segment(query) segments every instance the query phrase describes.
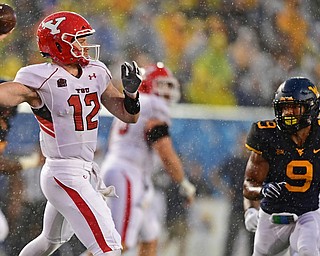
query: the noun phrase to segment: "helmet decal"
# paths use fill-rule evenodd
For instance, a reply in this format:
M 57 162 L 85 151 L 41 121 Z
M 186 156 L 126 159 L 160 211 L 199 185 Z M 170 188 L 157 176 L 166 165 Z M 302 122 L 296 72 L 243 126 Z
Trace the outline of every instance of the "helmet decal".
M 62 21 L 66 20 L 66 17 L 62 17 L 60 18 L 56 18 L 54 21 L 56 22 L 54 23 L 53 24 L 53 20 L 50 20 L 46 22 L 42 22 L 41 24 L 43 28 L 46 28 L 51 30 L 50 34 L 54 35 L 60 33 L 60 29 L 59 31 L 58 27 Z
M 309 86 L 308 89 L 312 91 L 316 96 L 318 99 L 320 95 L 318 91 L 317 87 L 313 86 Z

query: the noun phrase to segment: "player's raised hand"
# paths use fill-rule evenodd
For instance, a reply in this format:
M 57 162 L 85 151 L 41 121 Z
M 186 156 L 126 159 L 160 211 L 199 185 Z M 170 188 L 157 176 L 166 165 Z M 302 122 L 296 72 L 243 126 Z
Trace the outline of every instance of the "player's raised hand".
M 142 80 L 141 73 L 140 69 L 135 61 L 132 61 L 132 65 L 127 62 L 121 65 L 121 77 L 124 90 L 130 93 L 135 93 L 138 89 L 140 85 Z
M 283 190 L 285 186 L 286 182 L 269 182 L 271 183 L 267 183 L 262 187 L 261 194 L 264 196 L 262 197 L 267 197 L 271 199 L 275 199 L 279 198 L 281 193 Z

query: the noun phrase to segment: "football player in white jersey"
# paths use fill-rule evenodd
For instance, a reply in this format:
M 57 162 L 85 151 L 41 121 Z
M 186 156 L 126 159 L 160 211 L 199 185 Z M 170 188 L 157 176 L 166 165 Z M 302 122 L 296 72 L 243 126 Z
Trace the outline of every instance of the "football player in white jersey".
M 46 160 L 41 172 L 41 188 L 48 201 L 45 209 L 43 231 L 40 235 L 24 247 L 19 256 L 50 255 L 75 233 L 79 239 L 93 255 L 105 255 L 112 256 L 121 255 L 121 238 L 114 225 L 110 210 L 105 202 L 105 196 L 110 196 L 114 194 L 112 187 L 105 187 L 99 175 L 99 169 L 93 160 L 97 142 L 97 134 L 99 123 L 98 115 L 102 105 L 108 109 L 113 115 L 127 123 L 135 123 L 139 119 L 140 105 L 137 91 L 141 81 L 140 70 L 135 62 L 131 64 L 125 62 L 121 67 L 121 71 L 124 93 L 119 92 L 113 85 L 111 81 L 112 77 L 108 69 L 102 62 L 98 61 L 99 45 L 92 45 L 87 42 L 87 36 L 92 35 L 95 31 L 83 17 L 76 13 L 63 11 L 51 14 L 42 20 L 37 31 L 37 42 L 42 55 L 51 59 L 52 63 L 37 64 L 24 67 L 19 70 L 13 82 L 8 82 L 0 84 L 0 105 L 10 107 L 26 102 L 30 105 L 40 127 L 40 145 Z M 95 52 L 93 57 L 91 51 Z
M 180 184 L 180 190 L 187 200 L 192 201 L 195 193 L 195 187 L 189 182 L 184 173 L 182 164 L 173 146 L 169 131 L 170 123 L 171 125 L 168 102 L 179 100 L 180 96 L 179 83 L 168 68 L 164 67 L 163 62 L 146 67 L 142 83 L 139 89 L 140 94 L 141 110 L 139 121 L 133 125 L 114 119 L 109 140 L 108 151 L 101 167 L 104 183 L 109 185 L 115 184 L 119 198 L 109 198 L 110 206 L 117 230 L 121 234 L 124 250 L 133 248 L 138 245 L 139 256 L 156 256 L 157 240 L 160 230 L 160 225 L 155 212 L 150 206 L 153 199 L 153 185 L 151 179 L 155 156 L 161 157 L 164 168 L 174 181 Z

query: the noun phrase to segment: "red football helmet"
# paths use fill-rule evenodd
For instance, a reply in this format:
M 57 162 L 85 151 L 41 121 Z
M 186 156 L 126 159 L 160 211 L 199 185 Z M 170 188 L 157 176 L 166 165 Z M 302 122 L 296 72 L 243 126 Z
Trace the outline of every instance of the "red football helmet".
M 171 102 L 179 102 L 181 94 L 180 91 L 180 85 L 177 79 L 173 75 L 171 71 L 167 68 L 166 68 L 162 62 L 158 62 L 156 65 L 152 65 L 148 66 L 144 69 L 143 78 L 142 82 L 139 88 L 139 92 L 141 93 L 154 94 L 163 97 L 167 100 Z
M 78 63 L 83 66 L 87 65 L 90 59 L 97 60 L 99 57 L 100 45 L 81 45 L 77 39 L 86 36 L 92 35 L 95 31 L 88 22 L 88 21 L 78 14 L 73 12 L 63 11 L 54 13 L 46 17 L 40 24 L 37 31 L 37 41 L 40 52 L 45 57 L 49 57 L 56 62 L 63 65 Z M 94 58 L 90 58 L 87 53 L 88 49 L 92 49 L 96 52 Z M 74 42 L 79 43 L 80 49 L 74 46 Z

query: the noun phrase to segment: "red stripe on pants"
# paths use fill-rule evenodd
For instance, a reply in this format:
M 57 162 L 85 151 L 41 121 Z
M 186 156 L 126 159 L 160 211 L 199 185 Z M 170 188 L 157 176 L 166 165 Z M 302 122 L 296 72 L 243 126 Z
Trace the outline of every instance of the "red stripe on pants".
M 75 204 L 82 214 L 87 222 L 99 246 L 103 252 L 108 252 L 113 250 L 107 245 L 107 244 L 104 238 L 103 234 L 95 217 L 93 213 L 89 207 L 86 203 L 81 197 L 78 192 L 66 186 L 62 183 L 56 178 L 54 178 L 57 183 L 65 190 Z
M 126 235 L 129 223 L 130 216 L 131 212 L 131 184 L 129 179 L 125 176 L 127 188 L 127 193 L 125 211 L 123 223 L 124 223 L 122 233 L 122 238 L 124 244 L 126 240 Z

